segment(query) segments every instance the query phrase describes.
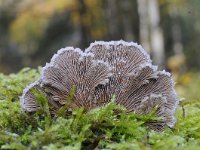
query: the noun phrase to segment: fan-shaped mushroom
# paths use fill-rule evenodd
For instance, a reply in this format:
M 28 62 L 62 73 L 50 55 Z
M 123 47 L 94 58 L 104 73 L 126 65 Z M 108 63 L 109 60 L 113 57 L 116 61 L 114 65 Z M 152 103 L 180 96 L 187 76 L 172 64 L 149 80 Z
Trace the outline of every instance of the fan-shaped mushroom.
M 123 105 L 127 110 L 127 112 L 134 112 L 138 114 L 148 114 L 156 108 L 156 115 L 162 119 L 162 121 L 156 121 L 148 122 L 148 126 L 152 129 L 160 132 L 166 125 L 171 127 L 174 125 L 175 119 L 173 115 L 178 103 L 178 99 L 174 88 L 174 84 L 169 73 L 164 71 L 158 71 L 156 66 L 153 66 L 149 56 L 143 48 L 135 43 L 131 42 L 118 41 L 104 42 L 101 41 L 93 43 L 84 52 L 77 48 L 67 47 L 60 50 L 55 54 L 51 60 L 43 69 L 40 79 L 25 89 L 21 98 L 21 106 L 24 111 L 32 112 L 36 111 L 38 106 L 36 100 L 30 90 L 32 87 L 43 91 L 48 96 L 48 103 L 52 106 L 50 112 L 54 114 L 66 103 L 66 99 L 69 94 L 71 88 L 75 87 L 75 91 L 73 99 L 70 104 L 70 108 L 79 107 L 83 107 L 87 110 L 104 105 L 110 101 L 114 94 L 116 97 L 116 103 Z

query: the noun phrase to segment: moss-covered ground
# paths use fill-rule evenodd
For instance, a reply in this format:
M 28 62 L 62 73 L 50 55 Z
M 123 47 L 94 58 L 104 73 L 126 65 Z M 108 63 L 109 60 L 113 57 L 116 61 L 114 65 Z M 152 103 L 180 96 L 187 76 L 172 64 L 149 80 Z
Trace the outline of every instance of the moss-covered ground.
M 40 69 L 36 70 L 26 68 L 16 74 L 4 75 L 0 73 L 0 149 L 16 149 L 20 150 L 27 149 L 46 149 L 53 150 L 60 149 L 62 150 L 97 149 L 130 150 L 135 150 L 140 149 L 144 150 L 149 149 L 170 150 L 168 149 L 181 150 L 200 150 L 200 100 L 186 99 L 181 101 L 175 115 L 177 119 L 177 121 L 174 128 L 166 128 L 163 132 L 159 133 L 149 130 L 144 123 L 152 119 L 153 115 L 142 116 L 138 116 L 134 114 L 125 114 L 124 108 L 115 104 L 114 100 L 104 107 L 95 109 L 86 113 L 83 108 L 75 109 L 71 115 L 65 115 L 62 111 L 58 116 L 60 117 L 52 118 L 49 114 L 48 107 L 45 96 L 41 93 L 37 94 L 38 102 L 40 102 L 41 108 L 36 114 L 27 114 L 21 111 L 19 97 L 25 87 L 36 79 L 37 79 L 40 73 Z M 119 110 L 118 113 L 114 110 Z

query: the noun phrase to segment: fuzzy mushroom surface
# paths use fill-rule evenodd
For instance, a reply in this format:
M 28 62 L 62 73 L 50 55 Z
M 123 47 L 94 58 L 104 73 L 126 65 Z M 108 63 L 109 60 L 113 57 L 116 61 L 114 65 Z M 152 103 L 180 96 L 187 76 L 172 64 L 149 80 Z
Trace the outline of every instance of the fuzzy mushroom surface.
M 68 47 L 60 49 L 52 58 L 50 62 L 43 67 L 41 77 L 25 89 L 20 99 L 21 101 L 21 107 L 23 111 L 30 112 L 36 112 L 39 106 L 36 99 L 31 91 L 32 88 L 42 91 L 46 94 L 51 114 L 55 115 L 58 110 L 66 104 L 66 98 L 69 94 L 71 89 L 75 87 L 74 97 L 70 103 L 68 108 L 83 107 L 87 110 L 102 106 L 110 102 L 113 95 L 115 95 L 115 99 L 116 103 L 122 105 L 127 109 L 127 113 L 133 112 L 139 114 L 144 115 L 154 111 L 157 116 L 163 120 L 148 122 L 148 127 L 156 131 L 162 131 L 166 126 L 173 127 L 176 120 L 174 114 L 179 101 L 174 88 L 174 83 L 171 77 L 171 74 L 165 71 L 159 71 L 156 66 L 153 65 L 149 55 L 140 45 L 132 42 L 127 42 L 120 40 L 122 41 L 112 41 L 108 42 L 98 41 L 91 44 L 84 52 L 78 48 Z

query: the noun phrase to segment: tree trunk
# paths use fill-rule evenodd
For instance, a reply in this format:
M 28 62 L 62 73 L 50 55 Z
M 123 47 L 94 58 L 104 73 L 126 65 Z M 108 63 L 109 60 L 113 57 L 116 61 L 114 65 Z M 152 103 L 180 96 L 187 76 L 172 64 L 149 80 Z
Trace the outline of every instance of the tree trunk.
M 170 12 L 169 12 L 172 19 L 172 32 L 173 44 L 173 48 L 174 54 L 184 55 L 183 54 L 183 45 L 181 41 L 181 29 L 178 18 L 177 11 L 174 5 L 171 5 L 170 8 Z
M 176 9 L 174 5 L 171 5 L 169 8 L 169 14 L 172 20 L 172 33 L 173 45 L 173 49 L 174 55 L 168 58 L 167 64 L 169 68 L 173 73 L 175 78 L 178 78 L 178 75 L 184 72 L 185 72 L 186 68 L 185 63 L 185 56 L 183 52 L 183 46 L 181 36 L 182 38 L 181 32 L 181 28 L 180 23 L 178 18 L 178 14 Z
M 79 46 L 83 49 L 88 46 L 88 38 L 87 29 L 84 19 L 85 19 L 84 16 L 86 13 L 87 8 L 86 8 L 84 0 L 79 0 L 79 9 L 80 23 L 80 27 L 81 41 L 81 46 Z
M 165 58 L 164 45 L 164 40 L 162 28 L 160 26 L 160 17 L 159 6 L 157 0 L 151 0 L 147 2 L 149 2 L 148 9 L 149 18 L 150 28 L 151 47 L 152 49 L 153 59 L 155 63 L 162 67 L 164 67 Z
M 150 53 L 150 48 L 149 33 L 149 27 L 148 10 L 147 8 L 148 4 L 148 0 L 137 0 L 138 9 L 139 21 L 139 36 L 141 45 Z
M 160 26 L 160 17 L 159 6 L 157 0 L 137 0 L 138 6 L 139 21 L 140 27 L 140 41 L 144 48 L 152 55 L 153 59 L 153 61 L 161 67 L 165 66 L 164 65 L 165 56 L 164 49 L 164 40 L 162 28 Z M 151 52 L 150 50 L 151 48 Z

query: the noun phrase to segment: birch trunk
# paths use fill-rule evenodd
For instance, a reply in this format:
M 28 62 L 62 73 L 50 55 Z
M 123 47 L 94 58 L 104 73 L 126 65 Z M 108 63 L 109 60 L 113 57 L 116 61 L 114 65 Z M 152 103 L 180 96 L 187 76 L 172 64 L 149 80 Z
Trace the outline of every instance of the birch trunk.
M 164 65 L 165 59 L 164 44 L 164 40 L 162 28 L 160 26 L 160 17 L 159 6 L 157 0 L 151 0 L 147 1 L 149 2 L 148 8 L 150 31 L 151 46 L 153 57 L 154 62 L 160 66 L 163 67 Z
M 140 41 L 143 46 L 148 52 L 152 54 L 153 59 L 154 63 L 155 63 L 162 67 L 164 66 L 165 59 L 164 44 L 164 40 L 162 28 L 160 26 L 160 17 L 159 6 L 157 0 L 137 0 L 138 6 L 139 21 L 140 27 Z
M 139 32 L 140 42 L 145 49 L 150 53 L 150 48 L 149 33 L 149 19 L 147 5 L 148 7 L 148 0 L 137 0 L 138 7 L 139 23 Z

